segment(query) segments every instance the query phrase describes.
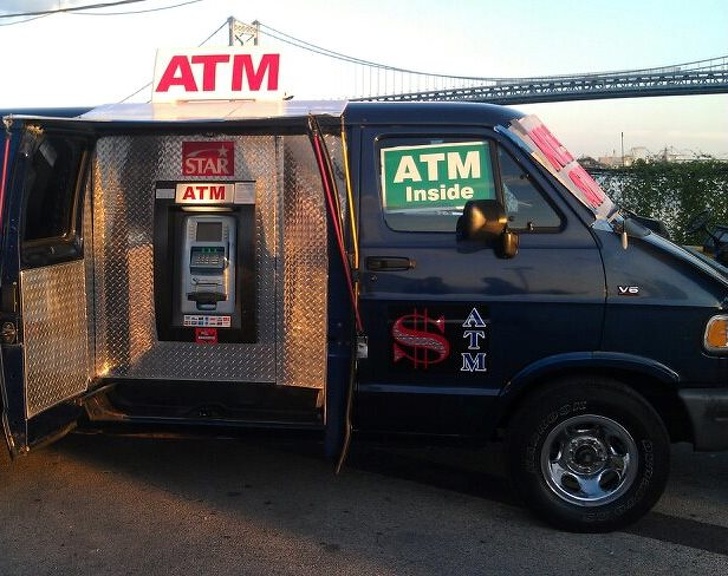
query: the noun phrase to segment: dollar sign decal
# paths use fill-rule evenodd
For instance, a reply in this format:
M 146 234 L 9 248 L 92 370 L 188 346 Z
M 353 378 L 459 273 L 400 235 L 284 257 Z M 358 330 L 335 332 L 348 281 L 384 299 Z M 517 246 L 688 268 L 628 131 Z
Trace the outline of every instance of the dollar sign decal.
M 415 369 L 427 369 L 429 365 L 440 363 L 448 357 L 450 350 L 450 342 L 442 335 L 445 331 L 445 317 L 441 316 L 436 320 L 429 317 L 427 311 L 420 313 L 415 309 L 412 314 L 402 316 L 395 321 L 391 332 L 394 340 L 393 349 L 393 359 L 395 363 L 404 358 L 408 359 L 412 362 Z

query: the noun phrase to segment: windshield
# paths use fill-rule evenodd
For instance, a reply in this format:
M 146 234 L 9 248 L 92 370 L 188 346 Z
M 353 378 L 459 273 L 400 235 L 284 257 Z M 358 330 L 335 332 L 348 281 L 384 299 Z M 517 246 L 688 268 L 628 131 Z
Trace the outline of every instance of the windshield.
M 569 152 L 553 135 L 535 114 L 512 120 L 507 128 L 498 127 L 498 131 L 507 135 L 541 164 L 568 189 L 570 193 L 591 210 L 597 219 L 606 219 L 615 211 L 616 207 L 600 186 L 573 157 Z

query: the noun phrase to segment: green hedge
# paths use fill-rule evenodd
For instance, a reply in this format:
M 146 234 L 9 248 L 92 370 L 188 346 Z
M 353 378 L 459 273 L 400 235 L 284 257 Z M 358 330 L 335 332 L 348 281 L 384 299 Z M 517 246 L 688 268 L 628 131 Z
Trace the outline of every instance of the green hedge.
M 688 235 L 685 229 L 690 219 L 706 209 L 710 214 L 710 225 L 728 224 L 728 162 L 714 159 L 700 159 L 686 162 L 638 161 L 629 167 L 607 170 L 593 170 L 592 174 L 619 205 L 638 214 L 659 219 L 667 226 L 672 240 L 684 244 L 702 244 L 705 235 L 701 233 Z

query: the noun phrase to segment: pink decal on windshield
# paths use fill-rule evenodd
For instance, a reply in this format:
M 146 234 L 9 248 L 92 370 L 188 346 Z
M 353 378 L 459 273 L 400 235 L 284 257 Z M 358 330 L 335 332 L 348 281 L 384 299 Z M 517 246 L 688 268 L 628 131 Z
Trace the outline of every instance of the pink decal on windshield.
M 540 125 L 533 128 L 528 134 L 536 145 L 544 154 L 552 165 L 555 170 L 560 171 L 574 160 L 572 156 L 544 125 Z
M 595 208 L 599 207 L 604 202 L 605 194 L 596 182 L 586 171 L 582 166 L 577 164 L 568 170 L 568 175 L 571 181 L 584 193 L 584 197 L 591 206 Z
M 614 208 L 613 204 L 599 185 L 540 120 L 536 116 L 530 115 L 512 121 L 505 132 L 511 136 L 535 158 L 569 190 L 573 196 L 590 208 L 598 218 L 606 218 Z

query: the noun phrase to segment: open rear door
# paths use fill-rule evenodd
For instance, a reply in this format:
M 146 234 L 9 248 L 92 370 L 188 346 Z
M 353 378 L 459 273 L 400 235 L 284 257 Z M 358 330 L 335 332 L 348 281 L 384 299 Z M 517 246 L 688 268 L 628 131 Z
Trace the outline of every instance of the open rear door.
M 326 142 L 327 136 L 322 130 L 318 118 L 312 115 L 309 119 L 310 136 L 320 175 L 327 206 L 330 254 L 329 267 L 329 355 L 326 387 L 325 448 L 326 456 L 337 462 L 337 472 L 343 466 L 348 451 L 351 434 L 351 407 L 356 366 L 354 354 L 355 336 L 361 333 L 361 323 L 358 312 L 357 287 L 353 272 L 358 266 L 358 245 L 356 233 L 353 194 L 348 166 L 346 138 L 344 132 L 334 137 L 330 132 L 328 137 L 334 140 L 333 156 Z
M 15 455 L 62 434 L 72 427 L 81 410 L 72 400 L 87 390 L 90 370 L 83 224 L 84 184 L 89 153 L 93 140 L 82 123 L 69 120 L 29 119 L 13 118 L 6 122 L 8 129 L 3 149 L 8 160 L 2 176 L 0 274 L 0 326 L 2 370 L 2 422 L 11 453 Z

